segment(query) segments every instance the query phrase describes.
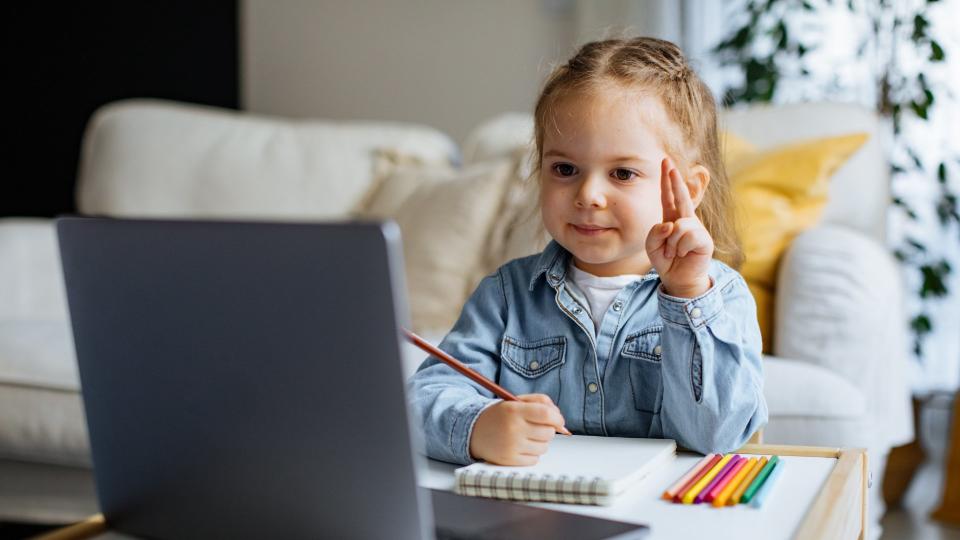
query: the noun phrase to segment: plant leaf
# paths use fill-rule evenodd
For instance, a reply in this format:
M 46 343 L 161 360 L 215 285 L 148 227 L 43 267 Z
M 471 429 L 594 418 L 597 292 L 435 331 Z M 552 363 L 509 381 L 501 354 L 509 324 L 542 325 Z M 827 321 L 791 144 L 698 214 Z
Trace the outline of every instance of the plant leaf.
M 920 270 L 923 278 L 920 293 L 921 298 L 935 297 L 938 298 L 945 296 L 947 292 L 945 278 L 950 272 L 949 264 L 944 259 L 934 264 L 926 264 L 921 266 Z
M 944 61 L 945 57 L 944 51 L 937 41 L 931 39 L 931 54 L 929 58 L 930 62 L 940 62 Z
M 915 16 L 913 20 L 913 30 L 911 38 L 914 42 L 918 43 L 926 37 L 926 30 L 929 25 L 929 23 L 923 15 L 918 13 Z
M 922 313 L 914 317 L 911 321 L 911 327 L 917 334 L 921 336 L 932 331 L 932 323 L 929 317 L 926 314 Z

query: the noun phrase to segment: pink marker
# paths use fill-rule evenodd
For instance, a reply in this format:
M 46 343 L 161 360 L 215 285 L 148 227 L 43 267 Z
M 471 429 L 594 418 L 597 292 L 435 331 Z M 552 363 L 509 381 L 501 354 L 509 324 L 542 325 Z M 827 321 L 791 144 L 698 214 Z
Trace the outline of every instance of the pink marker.
M 699 504 L 704 502 L 707 496 L 713 489 L 713 488 L 725 478 L 735 465 L 744 459 L 740 455 L 735 455 L 716 476 L 694 499 L 693 504 Z
M 712 503 L 729 483 L 746 464 L 749 460 L 742 458 L 732 467 L 727 475 L 719 482 L 710 491 L 705 498 L 705 502 Z

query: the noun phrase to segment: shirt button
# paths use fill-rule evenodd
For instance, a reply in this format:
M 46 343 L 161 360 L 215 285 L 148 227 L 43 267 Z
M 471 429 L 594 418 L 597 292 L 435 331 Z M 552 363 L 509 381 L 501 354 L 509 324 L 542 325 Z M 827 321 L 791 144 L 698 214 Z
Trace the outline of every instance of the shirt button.
M 540 366 L 539 362 L 535 360 L 531 362 L 530 361 L 529 367 L 530 369 L 535 370 L 539 368 Z
M 614 311 L 618 312 L 622 309 L 623 305 L 624 304 L 620 301 L 618 301 L 614 303 L 613 306 Z
M 590 383 L 588 386 L 588 390 L 592 393 L 593 393 L 597 392 L 598 388 L 597 384 L 594 383 Z
M 555 280 L 559 280 L 560 278 L 561 277 L 557 274 L 550 274 L 550 277 Z
M 693 318 L 699 318 L 702 314 L 702 312 L 700 308 L 695 308 L 691 309 L 690 316 Z
M 661 345 L 656 345 L 653 351 L 656 356 L 660 356 L 662 351 Z
M 579 314 L 582 312 L 581 308 L 577 307 L 576 306 L 573 310 L 573 311 L 575 314 Z

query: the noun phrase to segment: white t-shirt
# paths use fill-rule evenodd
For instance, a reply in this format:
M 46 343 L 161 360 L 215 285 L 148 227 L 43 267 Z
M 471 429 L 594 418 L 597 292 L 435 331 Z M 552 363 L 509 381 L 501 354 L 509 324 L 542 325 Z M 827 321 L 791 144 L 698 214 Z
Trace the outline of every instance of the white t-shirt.
M 629 274 L 606 277 L 599 277 L 584 271 L 576 267 L 571 259 L 567 274 L 569 278 L 568 284 L 587 303 L 586 307 L 594 321 L 595 329 L 599 329 L 600 322 L 619 292 L 627 285 L 644 277 L 640 275 Z

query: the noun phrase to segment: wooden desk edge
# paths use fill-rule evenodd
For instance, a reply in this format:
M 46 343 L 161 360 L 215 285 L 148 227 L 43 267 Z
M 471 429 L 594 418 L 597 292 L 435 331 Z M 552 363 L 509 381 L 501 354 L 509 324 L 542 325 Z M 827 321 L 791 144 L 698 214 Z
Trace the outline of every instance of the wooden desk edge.
M 105 532 L 107 528 L 104 516 L 101 514 L 96 514 L 78 523 L 58 529 L 36 537 L 36 540 L 77 540 L 89 538 L 95 535 Z
M 866 450 L 859 448 L 844 448 L 753 444 L 746 444 L 735 453 L 752 454 L 836 458 L 838 462 L 826 481 L 818 496 L 806 514 L 795 536 L 794 540 L 815 540 L 823 538 L 840 538 L 845 536 L 844 532 L 851 527 L 850 512 L 838 508 L 847 500 L 847 505 L 856 504 L 859 508 L 859 539 L 866 538 L 867 490 L 868 471 Z M 106 531 L 106 523 L 103 514 L 97 514 L 79 523 L 59 529 L 38 537 L 37 540 L 81 540 Z M 859 469 L 859 483 L 856 473 Z M 859 491 L 859 497 L 852 496 Z
M 737 453 L 793 456 L 806 457 L 830 457 L 838 460 L 817 497 L 804 517 L 793 540 L 818 540 L 824 538 L 866 538 L 867 520 L 868 457 L 865 448 L 839 448 L 746 444 Z

